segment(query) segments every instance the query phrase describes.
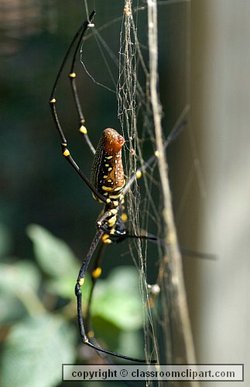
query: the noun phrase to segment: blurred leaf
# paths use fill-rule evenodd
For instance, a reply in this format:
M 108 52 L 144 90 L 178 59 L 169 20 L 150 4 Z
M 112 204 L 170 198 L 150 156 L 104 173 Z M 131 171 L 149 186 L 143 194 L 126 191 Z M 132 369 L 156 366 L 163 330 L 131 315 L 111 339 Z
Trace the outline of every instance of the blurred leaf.
M 3 311 L 1 314 L 0 320 L 4 321 L 13 319 L 15 316 L 19 317 L 24 314 L 24 309 L 20 306 L 18 301 L 21 301 L 22 304 L 31 315 L 43 311 L 43 306 L 37 295 L 40 282 L 40 275 L 34 264 L 28 261 L 20 261 L 13 264 L 0 264 L 0 277 L 1 303 L 3 307 Z M 19 306 L 16 308 L 16 303 Z M 11 309 L 15 308 L 14 311 Z
M 0 290 L 2 291 L 3 301 L 6 296 L 7 298 L 6 302 L 7 304 L 10 297 L 17 298 L 25 306 L 26 310 L 31 315 L 42 312 L 44 308 L 37 294 L 40 282 L 40 274 L 34 264 L 28 261 L 21 261 L 11 264 L 0 264 Z
M 95 334 L 95 337 L 100 345 L 104 348 L 118 352 L 125 355 L 126 354 L 134 357 L 143 358 L 143 347 L 144 349 L 143 340 L 143 336 L 141 330 L 122 330 L 116 325 L 112 324 L 112 322 L 105 319 L 99 316 L 95 316 L 92 320 Z
M 17 319 L 22 317 L 26 315 L 27 313 L 24 307 L 21 303 L 20 301 L 19 301 L 11 295 L 11 296 L 7 293 L 1 291 L 0 302 L 0 308 L 1 312 L 0 315 L 0 323 L 3 324 L 7 324 L 11 323 Z
M 141 358 L 145 357 L 144 352 L 144 342 L 142 332 L 134 331 L 121 331 L 119 338 L 119 344 L 117 348 L 117 352 L 124 354 L 128 354 L 131 356 Z
M 118 326 L 121 330 L 133 330 L 141 328 L 143 324 L 143 317 L 142 302 L 139 290 L 139 280 L 137 271 L 131 267 L 123 267 L 125 266 L 114 269 L 110 275 L 105 281 L 99 280 L 94 291 L 93 301 L 90 314 L 99 316 L 110 321 Z
M 66 275 L 70 277 L 76 277 L 78 270 L 79 266 L 76 258 L 72 251 L 63 240 L 59 239 L 54 236 L 49 232 L 42 227 L 34 224 L 27 227 L 27 231 L 29 238 L 33 241 L 35 256 L 43 270 L 48 274 L 55 277 L 63 277 Z
M 69 299 L 75 299 L 75 290 L 74 292 L 76 281 L 76 275 L 74 272 L 74 275 L 66 275 L 62 277 L 58 278 L 54 278 L 47 283 L 47 289 L 50 293 L 55 294 L 64 298 Z M 82 289 L 83 298 L 85 301 L 88 297 L 90 291 L 91 283 L 90 279 L 88 275 L 86 275 L 83 288 Z M 77 274 L 80 267 L 77 270 Z
M 8 337 L 6 341 L 3 353 L 2 368 L 2 387 L 14 386 L 23 387 L 47 387 L 54 386 L 61 381 L 62 373 L 62 363 L 73 363 L 75 355 L 74 350 L 75 344 L 74 336 L 69 325 L 60 318 L 46 315 L 35 318 L 28 318 L 14 327 Z
M 58 278 L 52 278 L 54 279 L 48 281 L 47 284 L 46 289 L 49 293 L 54 294 L 63 298 L 70 299 L 74 299 L 75 295 L 74 291 L 76 280 L 76 276 L 65 276 Z
M 36 268 L 31 262 L 23 260 L 15 263 L 16 264 L 0 264 L 0 291 L 7 292 L 12 294 L 23 293 L 31 291 L 36 291 L 38 288 L 40 280 L 40 274 Z
M 99 314 L 99 315 L 96 315 L 91 318 L 91 327 L 94 328 L 95 337 L 100 345 L 104 347 L 112 350 L 112 349 L 117 351 L 119 347 L 120 342 L 120 338 L 122 331 L 117 325 L 118 324 L 113 324 L 113 322 L 104 318 Z

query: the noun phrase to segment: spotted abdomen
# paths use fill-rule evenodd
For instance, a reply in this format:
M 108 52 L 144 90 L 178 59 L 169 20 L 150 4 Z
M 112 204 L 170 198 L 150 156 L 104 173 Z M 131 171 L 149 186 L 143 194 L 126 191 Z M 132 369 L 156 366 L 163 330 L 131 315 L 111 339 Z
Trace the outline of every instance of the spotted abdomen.
M 125 184 L 124 172 L 123 168 L 122 159 L 122 147 L 125 141 L 124 138 L 114 129 L 108 128 L 103 131 L 102 136 L 96 149 L 92 169 L 91 178 L 92 182 L 95 187 L 101 194 L 114 200 L 119 198 L 119 193 Z

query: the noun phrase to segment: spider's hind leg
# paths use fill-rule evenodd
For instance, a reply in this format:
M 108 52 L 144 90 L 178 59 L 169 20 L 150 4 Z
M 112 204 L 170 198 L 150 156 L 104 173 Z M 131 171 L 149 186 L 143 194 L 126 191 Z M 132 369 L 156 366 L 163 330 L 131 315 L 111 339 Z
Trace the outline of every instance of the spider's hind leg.
M 102 270 L 101 263 L 104 251 L 105 246 L 102 242 L 99 246 L 98 251 L 94 260 L 93 266 L 90 274 L 91 276 L 91 286 L 88 298 L 86 309 L 85 319 L 86 321 L 86 328 L 87 334 L 90 338 L 94 336 L 94 332 L 92 328 L 90 320 L 91 320 L 91 307 L 93 296 L 94 289 L 96 284 L 102 273 Z
M 134 358 L 127 356 L 114 352 L 106 350 L 100 347 L 96 342 L 95 337 L 89 337 L 87 331 L 83 315 L 82 308 L 82 293 L 81 288 L 82 288 L 89 264 L 98 245 L 100 241 L 103 234 L 103 230 L 98 230 L 92 242 L 89 250 L 86 257 L 83 262 L 78 275 L 77 281 L 75 287 L 75 293 L 77 301 L 77 315 L 79 328 L 81 337 L 84 344 L 94 349 L 98 352 L 134 362 L 145 363 L 145 359 L 140 359 Z

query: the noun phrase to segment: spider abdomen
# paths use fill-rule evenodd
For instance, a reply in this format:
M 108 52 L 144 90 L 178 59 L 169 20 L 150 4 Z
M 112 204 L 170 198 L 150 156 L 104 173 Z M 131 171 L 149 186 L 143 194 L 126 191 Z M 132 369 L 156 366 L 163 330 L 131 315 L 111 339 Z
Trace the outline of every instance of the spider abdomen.
M 122 160 L 122 147 L 125 141 L 124 139 L 115 129 L 108 128 L 103 131 L 102 136 L 97 147 L 92 167 L 91 179 L 94 186 L 97 190 L 99 192 L 104 196 L 111 199 L 111 201 L 115 201 L 119 200 L 120 192 L 125 185 L 125 181 L 123 165 Z

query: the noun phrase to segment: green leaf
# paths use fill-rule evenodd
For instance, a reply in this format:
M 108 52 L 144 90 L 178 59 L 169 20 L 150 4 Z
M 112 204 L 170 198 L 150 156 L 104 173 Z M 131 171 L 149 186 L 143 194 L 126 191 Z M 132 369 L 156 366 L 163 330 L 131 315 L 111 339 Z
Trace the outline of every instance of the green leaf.
M 7 292 L 12 294 L 23 293 L 31 291 L 36 291 L 38 288 L 40 280 L 40 274 L 36 268 L 31 262 L 23 260 L 18 262 L 14 264 L 0 264 L 0 291 Z
M 21 303 L 20 301 L 19 301 L 11 295 L 11 296 L 7 293 L 1 292 L 0 303 L 0 311 L 1 309 L 0 317 L 0 324 L 7 324 L 12 323 L 16 320 L 19 319 L 27 314 L 27 313 L 24 307 Z
M 78 270 L 79 266 L 76 258 L 72 251 L 63 240 L 59 239 L 54 236 L 49 232 L 42 227 L 34 224 L 27 227 L 27 231 L 29 238 L 33 241 L 35 255 L 37 260 L 44 271 L 51 276 L 58 277 L 64 277 L 65 275 L 72 276 L 76 277 Z
M 58 278 L 54 278 L 51 280 L 47 282 L 47 289 L 50 293 L 55 294 L 64 298 L 68 299 L 75 300 L 75 290 L 74 292 L 76 281 L 76 275 L 74 274 L 75 275 L 66 276 Z M 90 292 L 91 283 L 90 279 L 88 275 L 86 275 L 85 278 L 84 285 L 82 289 L 83 297 L 85 299 L 87 299 Z
M 30 261 L 20 261 L 14 264 L 0 264 L 0 302 L 1 308 L 0 321 L 5 322 L 10 321 L 26 313 L 24 307 L 32 313 L 36 312 L 37 310 L 41 310 L 42 306 L 36 296 L 36 293 L 39 287 L 40 281 L 40 275 L 35 266 Z M 20 303 L 21 300 L 22 306 Z
M 76 282 L 76 275 L 72 276 L 73 275 L 69 276 L 65 276 L 58 278 L 54 278 L 51 280 L 47 281 L 46 289 L 50 294 L 54 294 L 63 298 L 68 299 L 75 299 L 75 295 L 74 290 Z
M 74 350 L 75 342 L 71 327 L 59 317 L 53 317 L 46 314 L 36 318 L 28 318 L 14 327 L 8 337 L 6 341 L 3 353 L 2 368 L 2 387 L 16 386 L 21 387 L 47 387 L 54 386 L 61 381 L 62 373 L 62 363 L 73 363 L 75 355 Z
M 91 309 L 92 316 L 99 316 L 108 320 L 123 330 L 133 330 L 141 328 L 143 325 L 143 317 L 142 302 L 139 290 L 139 280 L 137 271 L 132 267 L 126 267 L 122 266 L 113 270 L 109 277 L 105 280 L 99 280 L 94 291 L 93 302 Z
M 124 354 L 128 354 L 133 357 L 141 358 L 143 359 L 145 355 L 143 352 L 144 344 L 143 346 L 144 341 L 142 332 L 134 331 L 122 331 L 119 336 L 119 344 L 117 348 L 117 352 Z

